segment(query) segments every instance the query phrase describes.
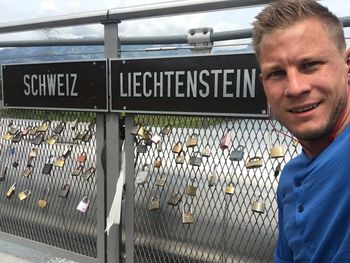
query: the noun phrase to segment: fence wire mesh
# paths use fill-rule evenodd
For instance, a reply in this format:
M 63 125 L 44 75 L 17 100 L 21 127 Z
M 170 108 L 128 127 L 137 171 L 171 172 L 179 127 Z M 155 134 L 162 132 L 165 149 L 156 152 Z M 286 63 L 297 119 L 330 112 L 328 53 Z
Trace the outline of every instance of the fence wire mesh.
M 96 162 L 95 116 L 93 113 L 26 110 L 1 110 L 0 130 L 1 128 L 0 201 L 1 210 L 0 219 L 0 231 L 88 256 L 97 257 L 96 244 L 96 176 L 95 172 Z
M 135 207 L 134 230 L 135 262 L 175 262 L 272 262 L 274 249 L 277 237 L 277 206 L 275 200 L 275 194 L 280 170 L 286 162 L 300 151 L 300 147 L 279 123 L 270 120 L 172 116 L 138 115 L 134 117 L 135 126 L 129 132 L 135 135 L 135 196 L 134 201 Z

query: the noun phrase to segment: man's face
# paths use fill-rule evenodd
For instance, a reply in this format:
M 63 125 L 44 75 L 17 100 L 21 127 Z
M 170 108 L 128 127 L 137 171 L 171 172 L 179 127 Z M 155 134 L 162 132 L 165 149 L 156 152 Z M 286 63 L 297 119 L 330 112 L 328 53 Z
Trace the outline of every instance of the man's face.
M 348 70 L 345 52 L 340 52 L 328 34 L 326 28 L 314 17 L 297 22 L 284 30 L 276 30 L 263 37 L 260 46 L 260 55 L 261 77 L 266 95 L 270 104 L 271 109 L 275 117 L 288 128 L 291 133 L 298 138 L 304 140 L 315 140 L 323 137 L 330 133 L 339 115 L 345 104 L 348 84 L 347 74 Z

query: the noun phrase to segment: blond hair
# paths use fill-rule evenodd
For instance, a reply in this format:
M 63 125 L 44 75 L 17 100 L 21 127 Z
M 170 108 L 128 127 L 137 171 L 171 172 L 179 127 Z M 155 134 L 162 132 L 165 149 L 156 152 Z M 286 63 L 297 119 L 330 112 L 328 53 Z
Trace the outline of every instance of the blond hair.
M 339 51 L 345 50 L 346 46 L 342 22 L 326 7 L 313 0 L 274 0 L 263 10 L 256 16 L 256 20 L 253 24 L 253 34 L 252 36 L 253 48 L 258 58 L 260 51 L 259 49 L 260 43 L 264 35 L 270 33 L 275 30 L 289 27 L 294 23 L 303 19 L 313 17 L 319 19 L 325 26 L 330 36 L 335 42 Z

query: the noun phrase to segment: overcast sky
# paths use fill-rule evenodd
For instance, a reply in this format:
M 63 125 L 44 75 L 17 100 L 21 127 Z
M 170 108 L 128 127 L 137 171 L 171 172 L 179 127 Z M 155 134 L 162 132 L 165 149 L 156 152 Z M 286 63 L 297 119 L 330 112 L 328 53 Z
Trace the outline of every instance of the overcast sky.
M 121 23 L 119 27 L 119 34 L 122 36 L 146 36 L 169 35 L 185 35 L 189 29 L 201 27 L 212 27 L 215 32 L 250 28 L 255 15 L 261 10 L 261 6 L 252 8 L 243 8 L 230 10 L 226 11 L 212 12 L 182 16 L 177 16 L 143 20 L 126 21 Z M 164 2 L 169 1 L 155 0 L 15 0 L 11 1 L 7 0 L 0 0 L 0 24 L 47 17 L 110 9 L 114 8 Z M 0 41 L 8 40 L 27 39 L 44 39 L 49 37 L 62 38 L 93 37 L 103 37 L 103 27 L 100 25 L 89 25 L 85 26 L 61 28 L 48 31 L 42 30 L 34 32 L 27 32 L 12 34 L 1 34 Z M 337 15 L 341 17 L 350 16 L 350 7 L 349 0 L 321 0 L 321 3 L 327 6 Z M 350 32 L 347 28 L 346 33 L 347 37 L 350 37 Z

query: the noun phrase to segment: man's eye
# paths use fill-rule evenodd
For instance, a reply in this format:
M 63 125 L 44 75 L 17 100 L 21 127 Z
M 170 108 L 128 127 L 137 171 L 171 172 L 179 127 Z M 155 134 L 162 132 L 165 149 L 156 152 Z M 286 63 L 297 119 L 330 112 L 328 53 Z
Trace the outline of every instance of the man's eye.
M 315 61 L 311 62 L 305 63 L 300 67 L 304 70 L 312 70 L 316 68 L 317 66 L 321 64 L 321 63 L 317 61 Z
M 278 71 L 269 72 L 271 73 L 267 74 L 267 79 L 276 78 L 283 76 L 284 72 L 281 70 L 276 70 Z

